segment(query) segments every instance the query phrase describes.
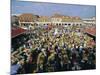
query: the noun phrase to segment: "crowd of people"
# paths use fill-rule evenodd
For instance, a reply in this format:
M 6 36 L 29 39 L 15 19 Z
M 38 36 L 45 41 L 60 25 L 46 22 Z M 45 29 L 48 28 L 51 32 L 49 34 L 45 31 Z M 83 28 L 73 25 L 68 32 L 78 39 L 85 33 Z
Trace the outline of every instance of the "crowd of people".
M 31 32 L 33 33 L 26 34 L 24 34 L 28 36 L 27 37 L 23 37 L 24 41 L 25 41 L 24 44 L 17 48 L 16 50 L 12 51 L 11 56 L 11 71 L 12 75 L 19 74 L 35 73 L 50 72 L 67 71 L 81 70 L 94 69 L 96 68 L 96 52 L 95 41 L 91 37 L 86 34 L 84 34 L 81 27 L 70 26 L 69 28 L 61 28 L 63 29 L 56 27 L 57 28 L 52 28 L 48 30 L 44 28 L 35 29 Z M 20 41 L 21 43 L 21 40 Z

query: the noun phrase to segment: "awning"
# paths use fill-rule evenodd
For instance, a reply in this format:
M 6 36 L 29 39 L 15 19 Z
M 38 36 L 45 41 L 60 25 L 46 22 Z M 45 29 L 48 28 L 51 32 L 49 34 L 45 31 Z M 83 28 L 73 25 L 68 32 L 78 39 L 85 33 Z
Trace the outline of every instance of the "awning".
M 19 27 L 12 27 L 11 30 L 11 38 L 13 38 L 26 32 L 26 30 Z
M 84 31 L 84 32 L 93 36 L 96 36 L 96 28 L 86 28 Z

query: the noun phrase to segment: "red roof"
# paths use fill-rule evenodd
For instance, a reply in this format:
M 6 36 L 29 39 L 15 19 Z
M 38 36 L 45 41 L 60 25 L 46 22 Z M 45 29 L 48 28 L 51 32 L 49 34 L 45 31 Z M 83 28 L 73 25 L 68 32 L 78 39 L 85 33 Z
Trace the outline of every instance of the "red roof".
M 11 30 L 11 37 L 13 38 L 19 35 L 24 33 L 25 31 L 26 33 L 26 30 L 18 27 L 12 27 Z
M 34 15 L 30 13 L 23 13 L 25 14 L 21 14 L 19 17 L 19 20 L 22 22 L 33 22 L 34 18 L 33 19 Z
M 86 27 L 85 32 L 93 36 L 96 36 L 96 28 L 87 28 Z

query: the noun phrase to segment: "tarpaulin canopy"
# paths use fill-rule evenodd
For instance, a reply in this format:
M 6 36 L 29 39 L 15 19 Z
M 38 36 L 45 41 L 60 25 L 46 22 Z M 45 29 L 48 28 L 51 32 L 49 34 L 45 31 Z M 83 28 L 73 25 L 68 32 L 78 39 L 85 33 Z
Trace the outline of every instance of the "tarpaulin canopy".
M 87 33 L 93 36 L 96 36 L 96 28 L 86 28 L 85 31 L 85 33 Z
M 11 30 L 11 37 L 13 38 L 26 32 L 26 30 L 19 27 L 12 27 Z

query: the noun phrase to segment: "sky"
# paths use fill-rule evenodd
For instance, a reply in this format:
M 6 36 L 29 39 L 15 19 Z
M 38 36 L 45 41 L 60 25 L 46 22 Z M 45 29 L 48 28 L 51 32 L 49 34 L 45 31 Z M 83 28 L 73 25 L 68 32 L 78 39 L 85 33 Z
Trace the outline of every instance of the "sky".
M 34 2 L 28 1 L 27 2 L 23 1 L 12 0 L 11 5 L 11 12 L 12 14 L 16 14 L 31 13 L 36 15 L 45 16 L 51 16 L 56 13 L 68 16 L 78 16 L 82 18 L 88 18 L 96 16 L 96 6 L 92 5 L 79 5 L 73 4 L 75 5 L 71 4 L 65 4 L 51 3 L 45 3 L 41 2 L 43 3 L 38 2 Z

